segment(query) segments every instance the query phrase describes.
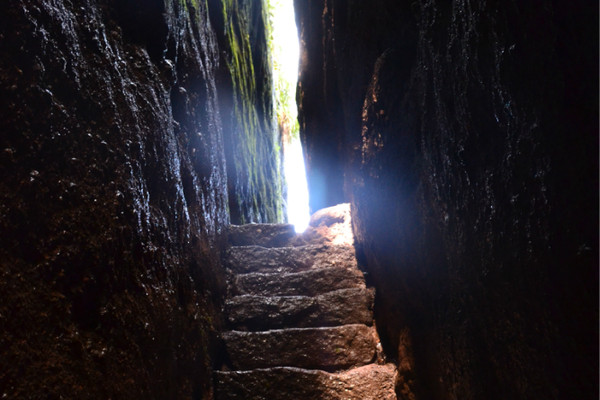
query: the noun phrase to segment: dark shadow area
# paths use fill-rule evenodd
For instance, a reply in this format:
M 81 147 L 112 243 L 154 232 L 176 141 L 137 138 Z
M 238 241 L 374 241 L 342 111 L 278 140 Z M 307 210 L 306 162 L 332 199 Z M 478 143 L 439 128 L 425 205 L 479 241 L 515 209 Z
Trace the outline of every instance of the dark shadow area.
M 329 0 L 320 4 L 301 0 L 295 2 L 303 46 L 299 87 L 301 135 L 306 144 L 309 186 L 325 188 L 319 199 L 327 206 L 328 197 L 345 196 L 351 200 L 354 231 L 368 278 L 377 289 L 376 320 L 388 354 L 394 354 L 402 370 L 398 392 L 406 398 L 439 399 L 463 399 L 596 398 L 598 383 L 598 93 L 598 6 L 582 1 L 566 4 L 554 2 L 541 6 L 519 2 L 474 4 L 439 2 L 400 4 L 383 0 L 366 3 Z M 320 168 L 333 160 L 340 168 L 327 168 L 326 186 Z

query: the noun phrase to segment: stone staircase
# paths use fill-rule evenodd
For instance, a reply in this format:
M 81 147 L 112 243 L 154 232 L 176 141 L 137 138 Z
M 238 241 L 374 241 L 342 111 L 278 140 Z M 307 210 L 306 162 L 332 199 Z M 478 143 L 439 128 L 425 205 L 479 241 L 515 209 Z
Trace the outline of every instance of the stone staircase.
M 272 224 L 252 224 L 241 226 L 232 226 L 229 233 L 230 245 L 226 258 L 229 275 L 229 292 L 225 310 L 230 330 L 222 334 L 227 359 L 223 370 L 215 372 L 216 400 L 234 399 L 361 400 L 395 400 L 396 370 L 394 364 L 384 364 L 376 331 L 374 327 L 372 310 L 374 291 L 366 287 L 362 273 L 358 270 L 352 244 L 334 244 L 330 237 L 314 228 L 304 235 L 295 235 L 292 225 Z M 349 229 L 349 221 L 325 219 L 326 230 L 336 224 L 345 223 Z

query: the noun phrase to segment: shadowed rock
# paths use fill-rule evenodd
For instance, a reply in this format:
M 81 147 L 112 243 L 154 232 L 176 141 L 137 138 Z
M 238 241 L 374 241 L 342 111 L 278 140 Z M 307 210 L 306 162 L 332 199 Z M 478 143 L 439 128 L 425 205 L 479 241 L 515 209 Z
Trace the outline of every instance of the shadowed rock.
M 350 246 L 310 245 L 308 246 L 273 248 L 267 248 L 259 246 L 234 246 L 229 249 L 226 258 L 227 265 L 234 273 L 265 272 L 295 272 L 312 268 L 341 267 L 356 267 L 356 262 L 354 248 Z
M 230 325 L 236 329 L 259 330 L 289 327 L 320 327 L 351 324 L 359 324 L 372 325 L 372 309 L 374 297 L 374 290 L 362 288 L 352 288 L 334 291 L 314 297 L 304 296 L 271 296 L 273 297 L 244 295 L 235 297 L 225 302 Z
M 345 325 L 331 328 L 296 328 L 258 332 L 229 331 L 223 334 L 226 349 L 233 367 L 238 370 L 284 366 L 290 366 L 313 369 L 320 369 L 332 371 L 368 364 L 373 361 L 376 353 L 376 343 L 374 329 L 364 325 Z
M 364 288 L 365 284 L 363 274 L 357 269 L 333 268 L 325 268 L 323 269 L 315 269 L 292 273 L 253 273 L 238 275 L 233 278 L 230 291 L 241 295 L 246 294 L 262 296 L 274 295 L 285 296 L 298 295 L 313 296 L 335 290 L 346 288 Z
M 369 365 L 338 373 L 329 373 L 319 370 L 311 370 L 289 367 L 282 367 L 247 371 L 217 372 L 216 376 L 217 386 L 216 396 L 218 400 L 234 399 L 257 400 L 267 399 L 271 400 L 306 399 L 333 400 L 395 400 L 394 383 L 396 379 L 396 372 L 393 364 L 385 365 Z

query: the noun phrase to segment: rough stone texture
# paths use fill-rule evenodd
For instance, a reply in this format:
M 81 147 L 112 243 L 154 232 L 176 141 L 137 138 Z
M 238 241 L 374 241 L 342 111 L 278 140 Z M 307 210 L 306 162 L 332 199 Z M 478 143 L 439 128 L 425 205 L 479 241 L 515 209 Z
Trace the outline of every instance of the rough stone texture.
M 596 2 L 446 1 L 399 2 L 395 1 L 295 0 L 303 46 L 299 88 L 301 136 L 306 145 L 312 209 L 334 204 L 339 196 L 351 200 L 354 231 L 359 256 L 377 293 L 375 315 L 387 355 L 398 355 L 403 395 L 424 399 L 533 399 L 597 398 L 598 379 L 598 17 Z
M 226 257 L 227 266 L 236 273 L 265 272 L 296 272 L 309 269 L 330 268 L 350 268 L 356 266 L 355 249 L 351 246 L 311 245 L 306 246 L 274 248 L 266 248 L 259 246 L 235 246 L 228 249 Z
M 217 87 L 233 77 L 222 72 L 222 51 L 248 63 L 247 54 L 219 43 L 205 2 L 190 0 L 15 0 L 3 4 L 0 21 L 0 294 L 0 397 L 97 399 L 118 398 L 172 399 L 209 398 L 211 391 L 211 359 L 217 348 L 212 336 L 222 321 L 218 312 L 224 290 L 224 275 L 219 268 L 222 229 L 229 223 L 227 185 L 234 193 L 257 165 L 268 169 L 273 146 L 264 149 L 260 143 L 252 144 L 256 163 L 227 176 L 221 117 L 218 99 L 229 94 Z M 277 199 L 274 179 L 261 182 L 273 195 L 259 200 L 266 208 Z M 250 192 L 247 198 L 236 198 L 243 212 L 257 198 Z M 210 1 L 210 14 L 223 12 L 223 1 Z M 250 38 L 250 47 L 263 49 L 266 44 L 258 35 Z M 245 9 L 228 8 L 244 19 Z M 269 154 L 269 160 L 262 160 L 260 154 Z M 251 2 L 255 10 L 262 2 Z
M 309 244 L 323 244 L 346 245 L 350 246 L 354 244 L 351 225 L 350 208 L 350 203 L 337 204 L 338 205 L 319 210 L 312 214 L 307 229 L 300 235 L 296 236 L 292 242 L 294 245 Z
M 333 327 L 309 328 L 292 328 L 259 332 L 232 331 L 223 333 L 223 338 L 227 354 L 233 368 L 237 370 L 245 370 L 281 366 L 286 366 L 333 371 L 369 364 L 374 360 L 376 353 L 376 335 L 373 328 L 358 324 Z
M 351 229 L 350 206 L 349 202 L 319 210 L 311 215 L 308 228 L 302 233 L 297 235 L 292 224 L 256 224 L 234 225 L 230 226 L 228 232 L 229 243 L 234 246 L 241 246 L 256 245 L 264 247 L 277 247 L 315 245 L 323 244 L 344 245 L 353 245 L 353 238 Z
M 216 400 L 240 399 L 249 400 L 286 400 L 291 399 L 346 400 L 395 400 L 394 385 L 396 372 L 394 364 L 386 365 L 369 365 L 338 373 L 329 373 L 318 370 L 310 370 L 288 367 L 283 367 L 250 371 L 218 372 L 216 376 L 217 384 Z
M 289 244 L 292 238 L 297 235 L 292 224 L 246 224 L 244 225 L 231 225 L 228 229 L 228 241 L 233 246 L 244 246 L 253 245 L 265 247 L 281 247 Z
M 396 399 L 396 369 L 394 365 L 380 366 L 385 360 L 373 322 L 374 290 L 366 288 L 363 274 L 357 269 L 351 238 L 350 214 L 348 204 L 320 212 L 315 224 L 321 228 L 307 235 L 297 235 L 287 239 L 283 245 L 296 247 L 266 248 L 257 246 L 233 247 L 229 252 L 229 275 L 229 289 L 225 307 L 228 328 L 236 330 L 222 333 L 225 351 L 223 364 L 215 374 L 217 399 L 251 398 L 270 399 L 290 398 L 346 399 L 367 398 Z M 246 235 L 250 232 L 258 236 L 248 240 L 269 242 L 287 228 L 262 225 L 232 228 Z M 283 270 L 275 273 L 245 272 L 265 268 Z M 345 246 L 333 245 L 343 237 Z M 324 371 L 338 371 L 348 369 L 337 374 L 329 374 Z
M 334 268 L 324 268 L 292 273 L 252 273 L 237 275 L 233 277 L 230 289 L 230 292 L 235 295 L 249 294 L 259 296 L 289 296 L 298 295 L 313 296 L 334 290 L 346 288 L 365 288 L 365 283 L 363 275 L 358 269 Z
M 281 150 L 282 144 L 276 124 L 274 108 L 273 81 L 271 72 L 272 64 L 268 43 L 268 11 L 265 6 L 265 1 L 229 0 L 208 0 L 211 20 L 215 30 L 223 58 L 218 68 L 219 102 L 222 110 L 224 146 L 227 163 L 230 214 L 232 223 L 245 224 L 256 222 L 283 222 L 282 172 L 283 168 Z
M 350 324 L 360 324 L 371 325 L 373 318 L 372 309 L 375 291 L 362 288 L 351 288 L 338 290 L 312 297 L 308 296 L 236 296 L 226 301 L 226 312 L 230 326 L 237 330 L 259 330 L 292 327 L 323 327 Z

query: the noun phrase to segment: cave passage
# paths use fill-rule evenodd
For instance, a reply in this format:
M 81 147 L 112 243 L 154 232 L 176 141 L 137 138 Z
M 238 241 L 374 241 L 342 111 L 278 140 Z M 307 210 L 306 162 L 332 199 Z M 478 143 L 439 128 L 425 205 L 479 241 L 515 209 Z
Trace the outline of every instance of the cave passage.
M 287 189 L 286 201 L 288 222 L 294 225 L 297 232 L 301 233 L 307 228 L 309 220 L 308 193 L 304 160 L 301 141 L 299 135 L 298 114 L 295 97 L 298 74 L 299 46 L 297 27 L 295 22 L 293 2 L 281 0 L 269 0 L 269 10 L 272 28 L 270 45 L 273 57 L 273 74 L 275 82 L 275 92 L 278 123 L 282 136 L 285 180 Z
M 0 304 L 0 397 L 10 399 L 190 399 L 451 400 L 598 399 L 599 310 L 598 3 L 585 0 L 537 2 L 530 1 L 160 0 L 5 0 L 0 17 Z M 305 176 L 284 178 L 284 163 L 302 140 L 295 158 L 305 161 L 312 214 L 309 227 L 300 235 L 293 228 L 309 216 L 306 210 L 297 218 L 294 203 L 307 204 L 295 190 Z M 300 163 L 287 172 L 305 172 Z M 346 202 L 336 211 L 323 208 Z

